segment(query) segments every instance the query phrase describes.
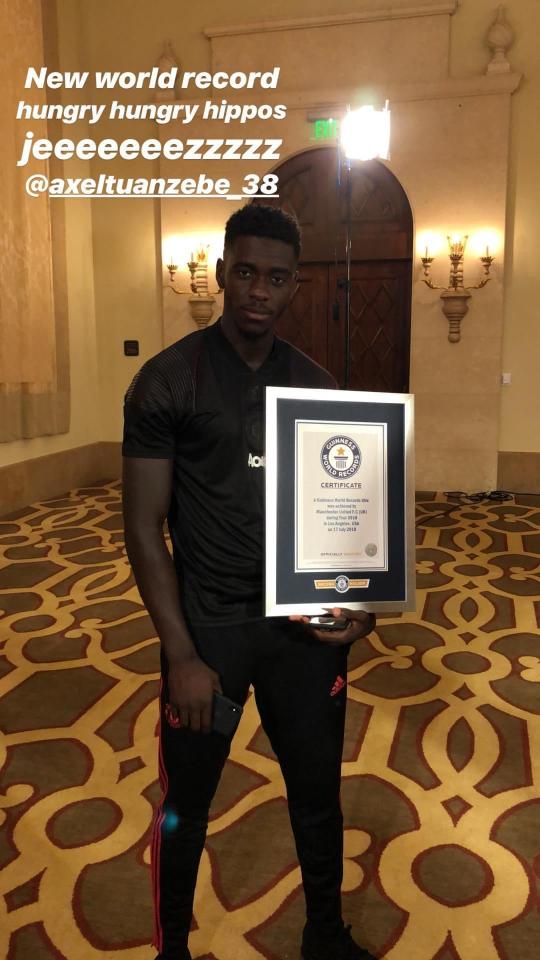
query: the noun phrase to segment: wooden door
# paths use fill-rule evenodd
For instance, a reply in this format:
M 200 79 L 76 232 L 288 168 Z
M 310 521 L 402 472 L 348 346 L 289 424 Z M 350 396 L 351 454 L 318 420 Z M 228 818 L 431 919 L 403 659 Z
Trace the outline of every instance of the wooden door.
M 299 286 L 291 304 L 278 322 L 276 329 L 278 335 L 300 349 L 323 367 L 327 368 L 328 364 L 328 266 L 324 264 L 301 264 L 299 274 Z
M 409 326 L 403 323 L 410 299 L 410 270 L 407 262 L 395 261 L 353 263 L 351 267 L 350 344 L 350 376 L 349 389 L 391 392 L 406 392 L 408 388 L 409 360 Z M 331 372 L 341 386 L 344 382 L 345 360 L 345 294 L 343 286 L 346 267 L 342 264 L 301 264 L 298 291 L 290 306 L 278 323 L 276 332 Z
M 317 148 L 298 155 L 276 169 L 280 179 L 280 199 L 268 201 L 296 214 L 302 229 L 302 247 L 299 291 L 280 321 L 276 332 L 331 371 L 341 386 L 344 378 L 344 293 L 342 282 L 345 276 L 344 254 L 347 216 L 350 220 L 352 244 L 350 335 L 351 359 L 350 389 L 404 392 L 408 390 L 409 377 L 412 252 L 412 214 L 405 193 L 390 169 L 377 161 L 353 165 L 349 182 L 346 173 L 337 171 L 337 152 L 335 148 Z
M 410 265 L 404 260 L 363 263 L 352 263 L 351 269 L 350 324 L 350 376 L 349 389 L 391 392 L 407 392 L 409 387 L 410 325 L 404 322 L 410 303 Z M 339 281 L 345 278 L 345 266 L 330 267 L 329 284 L 331 290 L 338 286 L 340 309 L 328 323 L 328 367 L 339 383 L 343 385 L 345 373 L 345 292 Z

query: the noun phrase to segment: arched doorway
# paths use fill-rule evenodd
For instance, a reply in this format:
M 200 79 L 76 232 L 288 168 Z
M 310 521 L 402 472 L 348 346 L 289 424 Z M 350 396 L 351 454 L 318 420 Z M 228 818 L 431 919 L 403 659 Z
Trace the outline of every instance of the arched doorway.
M 353 163 L 351 173 L 351 225 L 352 247 L 350 332 L 351 364 L 350 389 L 407 392 L 409 381 L 412 248 L 412 214 L 405 192 L 390 170 L 377 160 L 364 163 Z M 279 321 L 277 332 L 329 370 L 342 385 L 344 378 L 344 348 L 345 312 L 344 308 L 345 248 L 347 206 L 345 180 L 338 186 L 336 148 L 322 147 L 306 151 L 286 161 L 275 170 L 280 179 L 280 198 L 272 203 L 295 213 L 301 225 L 303 238 L 299 289 L 290 307 Z

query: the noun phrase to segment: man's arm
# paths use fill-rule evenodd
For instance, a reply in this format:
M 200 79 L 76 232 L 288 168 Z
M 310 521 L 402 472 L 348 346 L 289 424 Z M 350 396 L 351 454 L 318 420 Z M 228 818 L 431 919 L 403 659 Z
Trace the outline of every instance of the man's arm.
M 170 702 L 182 725 L 207 732 L 211 726 L 213 691 L 221 689 L 218 675 L 201 660 L 196 651 L 183 615 L 174 563 L 166 544 L 163 526 L 170 504 L 172 489 L 173 463 L 171 459 L 124 457 L 123 476 L 123 506 L 126 549 L 140 593 L 155 626 L 169 665 L 168 681 Z

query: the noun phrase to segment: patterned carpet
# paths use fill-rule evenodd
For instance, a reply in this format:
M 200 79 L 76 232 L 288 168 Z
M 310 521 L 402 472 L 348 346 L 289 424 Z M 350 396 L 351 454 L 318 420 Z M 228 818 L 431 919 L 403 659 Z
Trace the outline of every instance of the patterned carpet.
M 376 632 L 356 644 L 352 651 L 342 800 L 345 819 L 345 910 L 364 945 L 386 960 L 533 960 L 539 953 L 540 815 L 540 497 L 519 496 L 510 503 L 459 507 L 450 515 L 444 496 L 423 495 L 418 498 L 418 613 L 380 619 Z M 0 652 L 0 815 L 4 820 L 0 843 L 0 956 L 15 960 L 149 960 L 152 928 L 148 863 L 152 810 L 158 800 L 155 739 L 158 650 L 152 627 L 139 600 L 122 548 L 119 483 L 79 489 L 62 499 L 36 504 L 1 522 L 0 606 L 3 612 Z M 302 913 L 299 878 L 279 773 L 250 699 L 217 797 L 197 893 L 192 956 L 214 960 L 298 960 Z

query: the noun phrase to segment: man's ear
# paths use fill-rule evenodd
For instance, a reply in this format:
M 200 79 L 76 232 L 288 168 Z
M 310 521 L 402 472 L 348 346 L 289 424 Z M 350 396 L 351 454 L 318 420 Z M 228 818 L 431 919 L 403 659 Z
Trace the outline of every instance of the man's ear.
M 216 279 L 220 290 L 224 289 L 225 285 L 224 272 L 224 263 L 222 258 L 218 258 L 216 265 Z

